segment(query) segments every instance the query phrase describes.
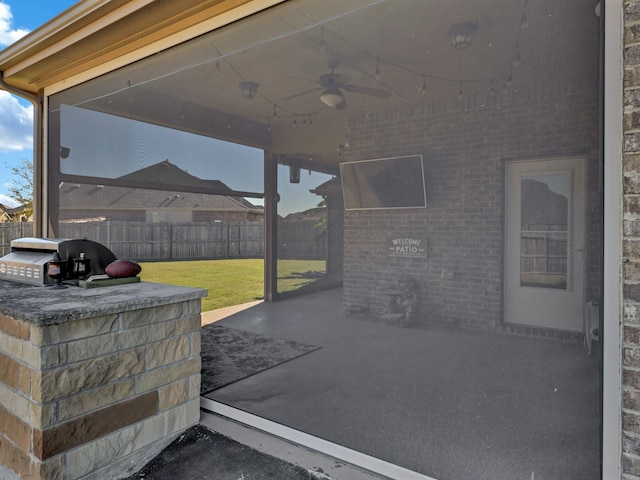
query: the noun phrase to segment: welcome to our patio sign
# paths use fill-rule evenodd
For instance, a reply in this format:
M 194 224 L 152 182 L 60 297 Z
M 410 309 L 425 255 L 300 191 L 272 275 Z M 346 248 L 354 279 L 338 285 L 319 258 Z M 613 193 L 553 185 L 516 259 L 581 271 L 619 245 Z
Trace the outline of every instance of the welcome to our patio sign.
M 399 236 L 395 236 L 388 239 L 387 247 L 388 255 L 393 257 L 414 258 L 426 258 L 427 254 L 427 242 L 426 240 L 413 237 Z

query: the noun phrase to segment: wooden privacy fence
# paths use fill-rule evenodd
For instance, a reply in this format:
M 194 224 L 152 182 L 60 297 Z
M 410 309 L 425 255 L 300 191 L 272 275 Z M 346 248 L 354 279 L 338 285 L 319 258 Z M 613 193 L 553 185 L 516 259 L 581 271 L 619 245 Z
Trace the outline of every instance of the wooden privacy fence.
M 146 223 L 124 222 L 98 222 L 78 224 L 61 224 L 60 228 L 61 238 L 87 238 L 107 246 L 119 258 L 141 261 L 155 261 L 230 258 L 261 258 L 264 254 L 264 225 L 257 223 L 224 223 L 220 222 L 208 223 Z
M 7 222 L 5 223 L 0 223 L 0 255 L 4 256 L 6 254 L 10 252 L 10 245 L 11 241 L 17 238 L 28 237 L 33 236 L 33 222 Z
M 173 223 L 103 222 L 60 224 L 60 238 L 86 238 L 105 245 L 119 258 L 140 261 L 154 261 L 235 258 L 260 258 L 264 256 L 264 224 L 252 222 L 225 223 L 219 222 Z M 286 258 L 309 259 L 323 259 L 326 254 L 324 236 L 319 236 L 311 221 L 280 223 L 279 230 L 279 254 Z M 32 236 L 32 222 L 0 224 L 0 248 L 2 256 L 10 251 L 10 243 L 13 239 Z

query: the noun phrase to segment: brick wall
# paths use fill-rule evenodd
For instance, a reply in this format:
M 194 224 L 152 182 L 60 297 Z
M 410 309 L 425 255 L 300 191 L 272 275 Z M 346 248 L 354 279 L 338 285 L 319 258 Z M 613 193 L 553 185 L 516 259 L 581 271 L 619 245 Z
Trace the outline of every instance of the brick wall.
M 625 6 L 624 65 L 624 145 L 623 168 L 623 307 L 624 315 L 623 342 L 622 457 L 623 479 L 640 479 L 640 283 L 640 1 L 626 1 Z
M 0 477 L 57 480 L 118 478 L 122 474 L 136 469 L 170 442 L 180 432 L 199 421 L 200 353 L 200 300 L 191 300 L 166 305 L 88 318 L 47 326 L 39 326 L 0 316 L 0 465 Z
M 598 110 L 597 81 L 578 85 L 540 84 L 540 93 L 500 93 L 496 96 L 476 97 L 448 103 L 423 104 L 351 116 L 346 131 L 350 147 L 343 155 L 344 161 L 424 154 L 428 208 L 372 211 L 346 211 L 345 219 L 344 302 L 346 308 L 380 313 L 386 308 L 386 289 L 398 278 L 413 277 L 419 285 L 421 319 L 425 322 L 440 321 L 490 330 L 500 326 L 502 310 L 503 232 L 503 172 L 505 160 L 521 158 L 533 159 L 564 155 L 579 155 L 588 158 L 588 299 L 598 298 L 600 218 L 598 187 Z M 415 260 L 399 260 L 385 254 L 389 236 L 406 236 L 421 239 L 428 244 L 427 258 Z

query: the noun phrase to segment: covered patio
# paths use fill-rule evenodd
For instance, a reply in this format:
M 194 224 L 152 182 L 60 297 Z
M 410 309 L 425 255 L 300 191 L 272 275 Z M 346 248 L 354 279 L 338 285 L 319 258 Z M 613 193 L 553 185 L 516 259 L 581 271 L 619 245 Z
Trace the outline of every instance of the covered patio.
M 251 206 L 251 221 L 264 222 L 264 302 L 214 323 L 233 337 L 252 334 L 310 347 L 302 353 L 204 394 L 202 408 L 255 426 L 264 420 L 304 434 L 303 445 L 319 439 L 374 458 L 378 474 L 390 465 L 433 479 L 599 479 L 604 451 L 602 426 L 621 425 L 620 418 L 603 419 L 603 384 L 621 376 L 614 370 L 605 375 L 602 344 L 620 339 L 604 335 L 604 292 L 620 278 L 605 283 L 605 237 L 621 225 L 605 230 L 603 130 L 603 19 L 598 8 L 581 0 L 502 1 L 310 0 L 199 1 L 85 0 L 71 15 L 19 50 L 0 57 L 8 82 L 44 98 L 36 173 L 37 236 L 58 237 L 65 222 L 81 220 L 64 216 L 64 194 L 70 187 L 95 195 L 112 187 L 137 200 L 150 223 L 223 223 L 224 218 L 204 213 L 198 195 L 224 195 Z M 170 174 L 149 178 L 141 173 L 170 163 L 198 181 Z M 170 212 L 144 200 L 147 189 L 167 193 Z M 257 354 L 255 338 L 221 360 Z M 189 236 L 194 250 L 209 239 Z M 616 264 L 622 255 L 617 244 L 610 248 Z M 634 216 L 624 228 L 635 229 Z

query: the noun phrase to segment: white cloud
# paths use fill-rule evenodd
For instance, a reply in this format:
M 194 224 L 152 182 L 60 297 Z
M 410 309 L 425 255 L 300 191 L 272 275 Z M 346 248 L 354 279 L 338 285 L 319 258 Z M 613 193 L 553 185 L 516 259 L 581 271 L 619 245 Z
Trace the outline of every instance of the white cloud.
M 24 106 L 18 102 L 17 98 L 5 91 L 0 90 L 0 152 L 19 151 L 33 148 L 33 107 L 29 106 Z
M 13 29 L 13 16 L 10 10 L 10 6 L 6 3 L 0 2 L 0 46 L 6 46 L 12 44 L 20 38 L 29 33 L 29 30 L 20 28 L 16 29 Z
M 18 206 L 18 202 L 4 194 L 0 194 L 0 203 L 8 207 L 13 208 Z

